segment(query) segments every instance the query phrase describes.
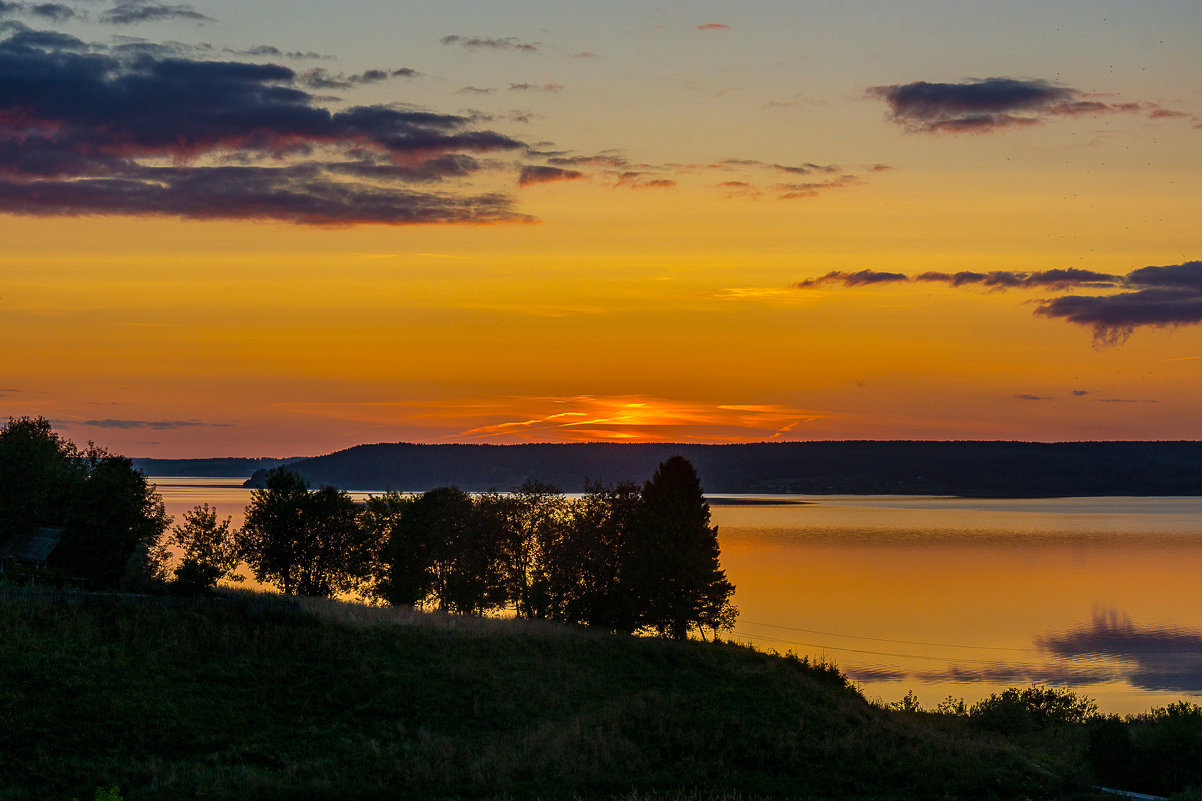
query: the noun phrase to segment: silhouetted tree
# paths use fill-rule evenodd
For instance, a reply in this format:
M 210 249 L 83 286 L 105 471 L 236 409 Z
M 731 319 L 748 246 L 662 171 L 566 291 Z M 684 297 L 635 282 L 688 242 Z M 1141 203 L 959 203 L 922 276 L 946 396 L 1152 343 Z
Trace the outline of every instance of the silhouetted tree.
M 539 618 L 547 616 L 549 602 L 544 563 L 546 544 L 559 535 L 559 531 L 565 522 L 566 501 L 562 493 L 554 486 L 528 480 L 510 495 L 498 499 L 507 509 L 504 528 L 499 532 L 502 538 L 500 544 L 505 595 L 518 617 Z
M 442 487 L 423 493 L 404 508 L 392 528 L 389 542 L 384 551 L 386 565 L 385 578 L 378 594 L 391 604 L 423 606 L 428 603 L 442 610 L 463 613 L 479 613 L 499 605 L 504 595 L 495 537 L 489 535 L 486 516 L 481 515 L 472 497 L 456 487 Z
M 264 488 L 252 491 L 250 504 L 246 508 L 244 524 L 238 534 L 239 554 L 246 562 L 257 580 L 271 583 L 281 588 L 286 595 L 295 594 L 301 562 L 305 557 L 302 542 L 305 536 L 304 510 L 308 494 L 308 483 L 297 474 L 281 467 L 268 471 Z
M 637 484 L 623 483 L 611 488 L 591 484 L 586 494 L 570 505 L 566 522 L 545 545 L 544 572 L 549 600 L 548 616 L 554 619 L 629 633 L 639 626 L 635 600 L 628 588 L 631 553 L 630 535 L 638 513 L 640 494 Z
M 266 475 L 266 488 L 253 491 L 244 525 L 238 534 L 239 552 L 258 580 L 272 583 L 288 594 L 329 597 L 338 593 L 361 588 L 369 579 L 373 554 L 370 537 L 358 524 L 356 504 L 345 491 L 326 486 L 311 493 L 302 477 L 284 468 L 275 468 Z
M 66 525 L 74 495 L 82 481 L 80 466 L 81 455 L 72 443 L 60 437 L 45 418 L 26 418 L 9 420 L 0 432 L 0 543 L 32 526 L 61 527 Z
M 130 460 L 93 445 L 81 452 L 70 442 L 58 436 L 44 418 L 10 420 L 0 432 L 0 538 L 36 526 L 63 527 L 62 540 L 50 556 L 49 563 L 73 577 L 87 579 L 94 587 L 107 589 L 124 585 L 141 588 L 159 578 L 156 559 L 162 534 L 170 522 L 160 498 L 140 471 L 134 469 Z
M 174 571 L 176 589 L 188 593 L 208 593 L 221 578 L 240 583 L 242 577 L 235 572 L 240 562 L 237 539 L 231 528 L 231 517 L 218 520 L 217 511 L 206 503 L 183 513 L 182 522 L 176 524 L 169 533 L 166 543 L 180 550 L 180 563 Z
M 737 613 L 729 600 L 735 589 L 719 565 L 720 553 L 716 527 L 710 527 L 710 511 L 694 468 L 684 457 L 674 456 L 662 463 L 652 478 L 644 486 L 634 531 L 629 587 L 636 601 L 642 626 L 669 638 L 684 639 L 691 629 L 706 626 L 717 629 L 731 627 Z
M 367 596 L 384 599 L 384 590 L 389 580 L 389 567 L 387 551 L 393 531 L 405 512 L 416 500 L 415 496 L 403 494 L 389 489 L 382 496 L 369 495 L 359 514 L 359 524 L 363 531 L 367 546 L 374 555 L 371 561 L 371 568 L 363 589 Z

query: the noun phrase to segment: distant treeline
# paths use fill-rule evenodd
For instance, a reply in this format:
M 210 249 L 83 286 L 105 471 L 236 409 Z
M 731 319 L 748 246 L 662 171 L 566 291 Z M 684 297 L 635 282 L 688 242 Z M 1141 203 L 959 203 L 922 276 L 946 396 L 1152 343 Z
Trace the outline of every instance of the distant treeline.
M 232 457 L 226 458 L 178 459 L 136 458 L 131 460 L 134 468 L 141 471 L 146 475 L 157 476 L 219 477 L 248 476 L 258 470 L 266 471 L 298 459 L 299 457 L 288 459 L 262 457 L 256 458 L 243 458 Z
M 346 489 L 422 491 L 451 484 L 470 491 L 509 490 L 528 481 L 550 483 L 567 492 L 583 492 L 590 482 L 613 484 L 641 479 L 672 455 L 684 456 L 695 466 L 705 488 L 712 493 L 923 494 L 987 497 L 1028 497 L 1138 495 L 1202 495 L 1202 442 L 1090 442 L 1056 443 L 1004 442 L 843 441 L 709 445 L 687 444 L 611 444 L 429 445 L 405 443 L 362 445 L 322 456 L 293 461 L 287 466 L 315 486 L 330 485 Z M 246 486 L 262 487 L 267 470 L 256 470 Z

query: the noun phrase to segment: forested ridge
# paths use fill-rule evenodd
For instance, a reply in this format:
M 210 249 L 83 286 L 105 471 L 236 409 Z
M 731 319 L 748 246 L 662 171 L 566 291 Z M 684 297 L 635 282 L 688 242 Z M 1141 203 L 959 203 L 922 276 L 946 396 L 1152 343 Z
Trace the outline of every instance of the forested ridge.
M 291 461 L 288 466 L 315 486 L 329 485 L 356 490 L 424 490 L 452 484 L 469 491 L 508 490 L 530 481 L 550 483 L 567 492 L 583 492 L 590 481 L 608 484 L 641 480 L 671 455 L 685 456 L 694 466 L 709 493 L 922 494 L 1003 497 L 1130 495 L 1202 495 L 1202 442 L 1024 442 L 842 441 L 705 445 L 682 443 L 628 444 L 598 443 L 495 445 L 387 443 L 357 446 L 322 456 Z M 257 471 L 247 485 L 262 486 L 266 470 Z

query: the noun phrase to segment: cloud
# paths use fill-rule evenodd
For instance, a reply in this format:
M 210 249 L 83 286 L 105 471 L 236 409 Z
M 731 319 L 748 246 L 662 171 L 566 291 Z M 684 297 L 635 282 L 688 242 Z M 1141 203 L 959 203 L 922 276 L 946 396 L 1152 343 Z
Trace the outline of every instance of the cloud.
M 1162 327 L 1199 324 L 1202 320 L 1202 260 L 1175 265 L 1145 267 L 1128 273 L 1119 284 L 1125 291 L 1109 295 L 1068 295 L 1040 300 L 1035 313 L 1042 316 L 1058 318 L 1093 329 L 1095 341 L 1101 344 L 1117 344 L 1124 341 L 1139 326 Z
M 41 3 L 7 2 L 0 0 L 0 17 L 7 16 L 22 16 L 38 18 L 56 22 L 62 22 L 79 16 L 75 10 L 69 6 L 59 3 Z
M 882 99 L 888 104 L 893 121 L 912 132 L 941 133 L 979 133 L 1008 128 L 1038 125 L 1053 117 L 1125 113 L 1145 114 L 1150 117 L 1191 116 L 1165 109 L 1153 103 L 1135 102 L 1109 103 L 1075 89 L 1056 85 L 1045 80 L 996 77 L 956 83 L 934 83 L 925 81 L 870 87 L 867 95 Z
M 456 91 L 456 94 L 492 94 L 495 90 L 491 88 L 484 88 L 468 85 L 470 86 L 465 86 Z
M 799 282 L 794 285 L 798 288 L 806 289 L 828 284 L 840 284 L 846 287 L 853 287 L 887 283 L 894 283 L 908 281 L 908 276 L 900 273 L 883 272 L 866 269 L 853 273 L 834 271 L 830 272 L 820 277 Z
M 519 176 L 519 186 L 523 186 L 560 181 L 570 181 L 582 178 L 584 174 L 579 171 L 550 166 L 522 166 Z
M 710 404 L 678 401 L 642 396 L 574 396 L 568 397 L 514 398 L 509 409 L 491 403 L 485 411 L 478 401 L 469 401 L 461 411 L 453 401 L 442 403 L 439 413 L 449 418 L 480 417 L 473 426 L 448 438 L 455 441 L 606 441 L 680 442 L 697 439 L 709 441 L 727 439 L 734 441 L 775 439 L 781 430 L 814 421 L 819 415 L 813 412 L 782 405 Z
M 1061 658 L 1074 659 L 1105 657 L 1119 659 L 1131 666 L 1124 669 L 1128 681 L 1137 687 L 1148 690 L 1195 693 L 1202 691 L 1202 632 L 1194 629 L 1158 626 L 1136 626 L 1124 613 L 1111 609 L 1096 611 L 1089 626 L 1069 632 L 1042 637 L 1037 642 L 1038 646 Z
M 1027 394 L 1015 394 L 1014 398 L 1019 400 L 1030 401 L 1037 401 L 1050 400 L 1051 398 L 1047 396 L 1042 396 L 1031 394 Z
M 1015 289 L 1051 289 L 1068 294 L 1034 300 L 1036 315 L 1060 319 L 1092 329 L 1095 342 L 1100 345 L 1121 344 L 1138 327 L 1172 327 L 1202 323 L 1202 261 L 1189 261 L 1181 264 L 1140 268 L 1122 275 L 1073 268 L 1036 271 L 944 272 L 925 272 L 912 277 L 898 273 L 880 273 L 870 270 L 854 273 L 832 272 L 820 277 L 803 280 L 793 286 L 804 289 L 833 284 L 851 287 L 875 283 L 932 282 L 945 283 L 953 287 L 979 287 L 995 291 Z M 1073 291 L 1084 289 L 1111 290 L 1111 294 L 1089 295 Z
M 717 23 L 708 23 L 695 26 L 696 30 L 705 31 L 727 30 L 731 27 L 727 24 Z
M 534 84 L 526 83 L 511 83 L 509 87 L 509 91 L 532 91 L 555 92 L 563 90 L 563 84 L 553 83 Z
M 585 51 L 572 55 L 573 58 L 595 58 L 599 57 L 597 53 L 590 51 Z
M 445 45 L 456 45 L 471 49 L 516 50 L 524 52 L 537 52 L 539 48 L 538 43 L 523 42 L 515 37 L 496 38 L 492 37 L 466 36 L 454 34 L 442 37 L 441 43 Z
M 954 273 L 928 272 L 916 276 L 914 280 L 924 282 L 944 282 L 956 287 L 967 285 L 977 285 L 996 290 L 1015 288 L 1048 287 L 1063 289 L 1074 287 L 1104 287 L 1113 286 L 1121 279 L 1116 275 L 1072 268 L 1026 272 L 1002 271 L 980 272 L 962 271 Z
M 1090 394 L 1090 390 L 1072 390 L 1071 394 L 1077 397 L 1081 397 Z
M 326 55 L 310 51 L 294 51 L 286 52 L 277 47 L 270 45 L 257 45 L 244 50 L 237 50 L 225 48 L 223 52 L 239 56 L 264 57 L 285 57 L 300 60 L 332 60 L 333 56 Z
M 129 430 L 134 429 L 169 430 L 196 427 L 229 427 L 231 424 L 198 422 L 200 421 L 155 420 L 102 419 L 104 420 L 85 420 L 82 425 L 96 428 Z
M 140 50 L 134 53 L 83 45 L 79 40 L 56 33 L 19 30 L 0 42 L 0 116 L 10 123 L 0 129 L 0 213 L 43 215 L 115 214 L 277 220 L 311 224 L 486 222 L 527 219 L 512 210 L 508 198 L 495 194 L 472 195 L 416 191 L 406 185 L 467 176 L 480 168 L 470 154 L 525 150 L 522 141 L 479 127 L 473 118 L 392 105 L 355 106 L 335 111 L 317 105 L 316 98 L 298 87 L 306 78 L 281 65 L 207 60 Z M 346 80 L 373 81 L 377 71 L 366 71 Z
M 116 25 L 128 25 L 167 19 L 182 19 L 200 22 L 215 22 L 213 18 L 199 12 L 188 4 L 171 5 L 139 0 L 127 0 L 123 2 L 119 2 L 100 16 L 99 22 Z
M 298 76 L 298 81 L 309 88 L 322 89 L 348 89 L 360 84 L 367 84 L 378 83 L 396 77 L 412 78 L 421 74 L 410 68 L 386 69 L 377 68 L 369 69 L 357 74 L 332 73 L 324 69 L 316 68 L 305 71 Z
M 674 189 L 678 185 L 676 181 L 668 178 L 655 177 L 641 171 L 629 170 L 619 173 L 615 186 L 633 189 Z

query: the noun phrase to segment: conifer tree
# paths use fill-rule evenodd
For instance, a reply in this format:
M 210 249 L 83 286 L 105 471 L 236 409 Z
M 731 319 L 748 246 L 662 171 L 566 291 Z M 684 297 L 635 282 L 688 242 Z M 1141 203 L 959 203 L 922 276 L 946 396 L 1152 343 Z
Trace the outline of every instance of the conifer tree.
M 716 527 L 710 526 L 710 512 L 695 469 L 685 457 L 674 456 L 662 463 L 652 478 L 644 486 L 635 529 L 631 587 L 643 626 L 665 637 L 684 639 L 692 628 L 710 627 L 715 630 L 732 627 L 737 612 L 729 600 L 735 589 L 719 565 L 720 552 Z

